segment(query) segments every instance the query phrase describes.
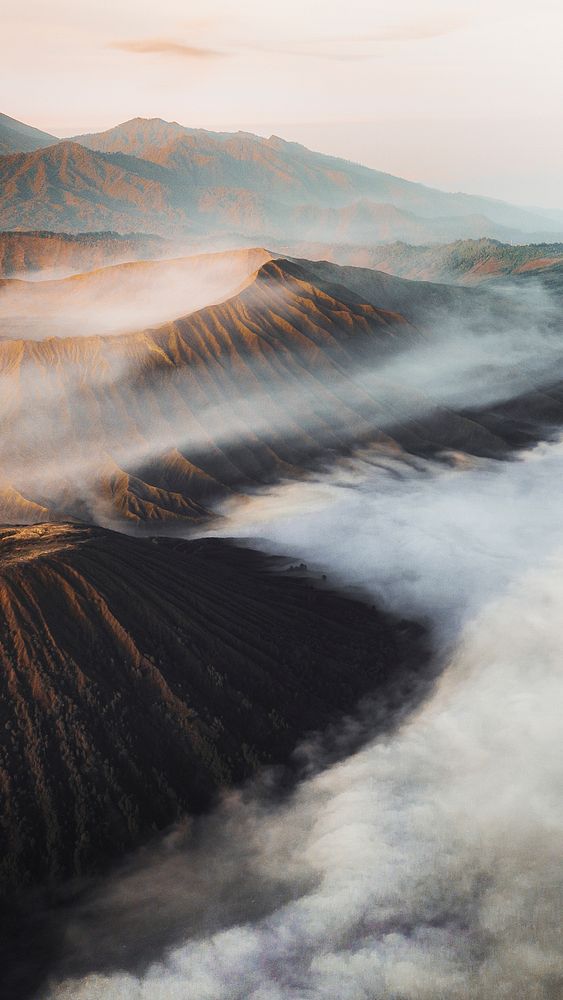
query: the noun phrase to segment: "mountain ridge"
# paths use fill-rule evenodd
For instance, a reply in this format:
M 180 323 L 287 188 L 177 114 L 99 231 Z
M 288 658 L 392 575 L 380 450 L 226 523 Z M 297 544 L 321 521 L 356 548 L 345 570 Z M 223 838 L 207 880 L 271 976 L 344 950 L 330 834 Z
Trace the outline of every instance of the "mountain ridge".
M 152 260 L 122 261 L 81 273 L 62 277 L 50 277 L 40 281 L 25 280 L 21 277 L 0 279 L 0 336 L 15 339 L 44 339 L 52 333 L 57 336 L 77 335 L 135 332 L 147 327 L 153 327 L 234 295 L 263 263 L 274 256 L 264 248 L 250 247 L 237 250 Z
M 366 267 L 415 281 L 458 283 L 470 285 L 520 277 L 527 272 L 539 275 L 563 260 L 563 243 L 533 243 L 515 246 L 491 239 L 483 238 L 476 240 L 457 240 L 451 244 L 413 245 L 401 241 L 376 247 L 304 242 L 278 247 L 280 254 L 291 252 L 294 256 L 329 260 L 341 266 Z
M 210 149 L 215 149 L 217 144 L 239 143 L 247 137 L 253 146 L 279 150 L 285 153 L 288 149 L 298 151 L 299 156 L 309 165 L 316 163 L 337 171 L 343 171 L 337 182 L 343 185 L 347 170 L 367 181 L 389 182 L 396 193 L 410 193 L 412 201 L 424 205 L 424 197 L 435 198 L 444 205 L 458 204 L 464 208 L 471 208 L 474 212 L 478 206 L 491 208 L 495 212 L 499 211 L 502 215 L 495 220 L 505 224 L 506 218 L 504 214 L 507 210 L 522 213 L 519 218 L 533 220 L 529 228 L 536 228 L 543 218 L 527 209 L 521 209 L 497 199 L 458 193 L 444 192 L 425 184 L 408 180 L 334 156 L 311 150 L 302 144 L 285 140 L 277 136 L 271 136 L 266 139 L 251 133 L 215 133 L 208 130 L 194 129 L 167 122 L 163 123 L 174 129 L 176 142 L 186 140 L 191 143 L 197 137 L 201 137 L 210 144 Z M 143 122 L 151 125 L 154 120 L 141 119 L 137 118 L 114 127 L 104 132 L 72 137 L 75 142 L 83 142 L 91 148 L 104 147 L 106 151 L 120 152 L 124 134 L 134 121 L 140 130 Z M 457 214 L 449 208 L 442 214 Z M 141 147 L 131 146 L 129 153 Z M 364 193 L 370 191 L 369 185 Z M 163 119 L 156 119 L 161 124 Z
M 112 231 L 76 233 L 58 233 L 47 230 L 32 230 L 16 231 L 0 231 L 0 278 L 27 277 L 35 274 L 59 278 L 113 264 L 124 263 L 131 260 L 144 260 L 167 255 L 168 245 L 164 239 L 152 234 L 120 234 Z
M 18 152 L 26 152 L 60 142 L 57 137 L 12 118 L 0 112 L 0 155 Z
M 93 133 L 59 141 L 33 153 L 15 153 L 20 159 L 0 158 L 0 176 L 3 192 L 0 202 L 0 226 L 11 229 L 56 229 L 76 232 L 87 228 L 183 235 L 233 232 L 263 242 L 277 235 L 290 235 L 307 222 L 321 239 L 335 222 L 342 227 L 348 214 L 347 242 L 362 243 L 368 233 L 370 239 L 449 240 L 458 237 L 488 236 L 517 242 L 562 231 L 553 218 L 494 199 L 448 193 L 315 151 L 272 135 L 268 140 L 250 133 L 216 133 L 159 120 L 137 118 L 101 133 Z M 390 207 L 402 214 L 388 227 Z M 372 227 L 363 219 L 368 202 Z

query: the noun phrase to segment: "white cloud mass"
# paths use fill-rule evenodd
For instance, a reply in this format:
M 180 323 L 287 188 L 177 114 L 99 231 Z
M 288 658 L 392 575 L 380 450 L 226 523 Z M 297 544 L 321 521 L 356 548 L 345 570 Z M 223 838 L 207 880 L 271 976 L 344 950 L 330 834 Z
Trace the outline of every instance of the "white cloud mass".
M 162 959 L 136 974 L 106 971 L 52 985 L 50 1000 L 303 1000 L 380 1000 L 552 1000 L 560 994 L 563 966 L 558 925 L 563 817 L 559 797 L 560 765 L 554 750 L 561 736 L 561 650 L 563 646 L 563 517 L 560 500 L 563 477 L 563 445 L 541 445 L 514 462 L 480 462 L 472 467 L 445 468 L 417 460 L 410 468 L 361 455 L 312 481 L 288 485 L 232 510 L 223 533 L 256 538 L 271 551 L 294 552 L 328 572 L 330 581 L 359 586 L 394 610 L 428 617 L 435 624 L 447 665 L 432 697 L 393 733 L 301 784 L 289 799 L 276 806 L 234 794 L 204 828 L 195 853 L 173 844 L 141 859 L 137 870 L 103 888 L 86 922 L 82 913 L 68 927 L 68 945 L 75 948 L 80 938 L 94 957 L 100 950 L 100 934 L 120 935 L 128 922 L 147 940 L 172 897 L 184 915 L 187 932 Z M 263 913 L 252 909 L 261 895 Z M 232 910 L 240 890 L 240 911 Z M 251 884 L 253 904 L 244 897 Z

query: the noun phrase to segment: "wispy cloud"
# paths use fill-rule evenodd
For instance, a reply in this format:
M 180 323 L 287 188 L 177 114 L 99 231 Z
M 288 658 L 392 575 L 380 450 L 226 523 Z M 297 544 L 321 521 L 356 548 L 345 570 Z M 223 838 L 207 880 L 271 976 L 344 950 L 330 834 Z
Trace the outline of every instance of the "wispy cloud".
M 411 22 L 386 26 L 364 37 L 364 41 L 383 42 L 420 41 L 448 35 L 464 26 L 468 23 L 468 16 L 460 11 L 458 14 L 438 17 L 426 18 Z
M 383 26 L 379 29 L 359 35 L 345 35 L 337 39 L 307 39 L 294 43 L 283 44 L 273 43 L 246 43 L 243 47 L 267 52 L 335 60 L 343 60 L 373 58 L 380 56 L 386 44 L 416 41 L 423 41 L 448 35 L 465 26 L 468 22 L 467 14 L 460 12 L 454 15 L 448 15 Z
M 201 45 L 192 45 L 166 38 L 127 39 L 112 41 L 108 47 L 135 54 L 150 54 L 186 59 L 200 59 L 225 57 L 239 50 L 342 61 L 375 58 L 381 55 L 385 44 L 428 40 L 450 34 L 467 23 L 467 15 L 461 13 L 384 26 L 380 29 L 361 35 L 350 35 L 339 38 L 312 38 L 286 42 L 270 41 L 232 41 L 232 51 L 221 51 Z
M 226 53 L 203 47 L 190 45 L 166 39 L 149 38 L 137 40 L 119 40 L 110 43 L 108 47 L 122 51 L 137 54 L 155 54 L 190 59 L 200 59 L 225 57 Z

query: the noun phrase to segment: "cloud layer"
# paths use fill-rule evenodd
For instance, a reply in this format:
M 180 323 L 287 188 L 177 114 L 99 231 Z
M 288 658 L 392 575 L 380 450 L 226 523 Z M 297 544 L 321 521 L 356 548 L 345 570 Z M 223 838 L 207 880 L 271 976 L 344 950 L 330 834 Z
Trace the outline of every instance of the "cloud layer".
M 109 47 L 118 50 L 138 54 L 154 54 L 177 57 L 188 59 L 205 59 L 222 57 L 227 54 L 215 50 L 186 44 L 168 39 L 150 38 L 135 40 L 121 40 L 110 43 Z
M 188 994 L 202 1000 L 263 1000 L 400 998 L 404 1000 L 512 1000 L 516 997 L 550 1000 L 558 994 L 563 968 L 558 928 L 558 868 L 563 819 L 559 798 L 560 768 L 554 749 L 560 736 L 561 648 L 563 641 L 563 520 L 559 501 L 563 479 L 563 446 L 537 447 L 520 461 L 453 470 L 420 463 L 410 471 L 380 467 L 367 456 L 322 478 L 234 510 L 226 531 L 245 537 L 252 534 L 273 551 L 294 549 L 342 582 L 358 586 L 402 613 L 424 613 L 435 623 L 448 664 L 431 700 L 395 733 L 302 784 L 290 800 L 276 807 L 260 799 L 232 797 L 198 834 L 196 848 L 187 851 L 181 833 L 101 890 L 88 911 L 77 912 L 68 929 L 68 953 L 86 953 L 101 972 L 51 986 L 51 1000 L 179 1000 Z M 107 941 L 111 934 L 124 950 L 133 925 L 136 943 L 152 941 L 167 907 L 175 910 L 174 949 L 143 971 L 109 973 L 120 961 L 117 947 L 109 960 Z

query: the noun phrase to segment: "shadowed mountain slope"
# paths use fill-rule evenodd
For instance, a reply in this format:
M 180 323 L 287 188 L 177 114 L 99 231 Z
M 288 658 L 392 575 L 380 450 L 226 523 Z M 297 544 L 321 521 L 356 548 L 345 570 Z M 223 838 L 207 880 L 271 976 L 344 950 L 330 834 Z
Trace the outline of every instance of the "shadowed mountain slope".
M 52 135 L 30 126 L 6 115 L 0 113 L 0 155 L 22 152 L 27 152 L 42 148 L 58 143 L 59 139 Z
M 41 527 L 0 529 L 0 653 L 1 675 L 0 778 L 4 807 L 0 877 L 2 888 L 21 889 L 28 881 L 59 880 L 87 873 L 185 812 L 206 808 L 217 790 L 250 776 L 260 764 L 284 761 L 300 736 L 353 708 L 358 698 L 371 691 L 398 707 L 425 667 L 419 631 L 325 590 L 315 590 L 306 579 L 268 572 L 265 558 L 215 541 L 140 540 L 95 528 L 55 524 Z
M 433 324 L 440 317 L 457 317 L 474 311 L 480 302 L 486 303 L 489 308 L 495 309 L 495 298 L 480 295 L 477 291 L 454 287 L 441 283 L 407 280 L 370 268 L 338 265 L 325 260 L 312 260 L 296 258 L 295 263 L 306 270 L 312 280 L 321 287 L 337 284 L 344 286 L 354 293 L 392 312 L 399 312 L 412 323 L 422 327 Z
M 534 286 L 547 292 L 560 310 L 563 305 L 563 261 L 546 262 L 545 266 L 535 268 L 522 268 L 513 278 L 520 288 L 533 288 Z

